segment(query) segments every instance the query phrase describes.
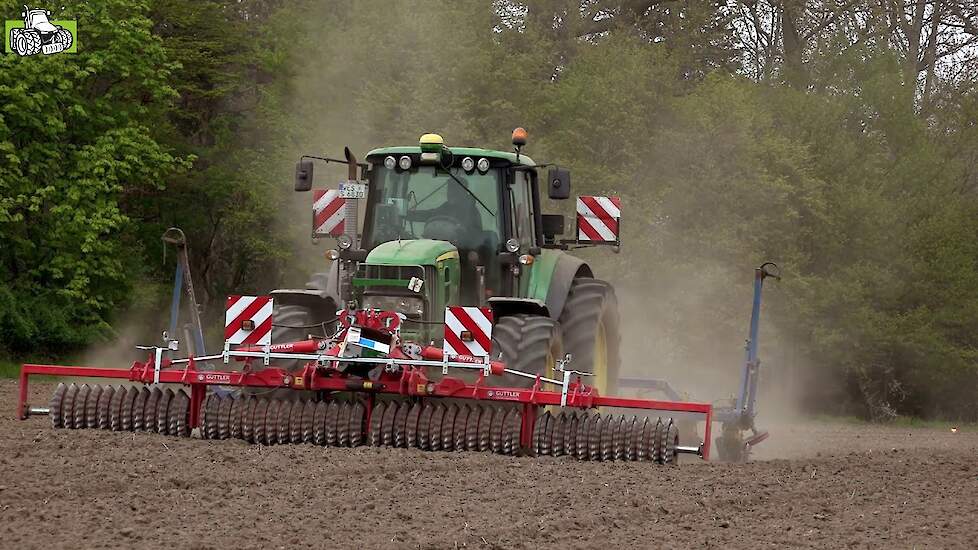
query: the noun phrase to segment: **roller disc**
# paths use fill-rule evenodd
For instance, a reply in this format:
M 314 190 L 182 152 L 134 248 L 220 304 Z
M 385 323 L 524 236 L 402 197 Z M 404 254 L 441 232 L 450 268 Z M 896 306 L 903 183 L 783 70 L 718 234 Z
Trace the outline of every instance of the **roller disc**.
M 138 392 L 133 403 L 133 429 L 136 431 L 143 431 L 145 428 L 144 417 L 145 419 L 145 409 L 146 403 L 151 393 L 144 385 Z
M 579 417 L 579 415 L 576 410 L 568 415 L 564 432 L 564 454 L 576 457 L 576 446 Z
M 630 419 L 626 420 L 626 424 L 624 428 L 625 438 L 624 444 L 625 446 L 625 455 L 624 460 L 629 461 L 636 461 L 635 445 L 638 435 L 637 430 L 641 428 L 637 417 L 633 415 Z
M 398 410 L 394 420 L 394 446 L 402 448 L 407 446 L 408 435 L 407 432 L 409 418 L 415 414 L 412 413 L 420 414 L 419 405 L 416 403 L 412 404 L 406 403 L 402 403 Z
M 434 408 L 432 412 L 428 431 L 429 439 L 428 449 L 432 451 L 439 451 L 442 447 L 442 428 L 446 412 L 446 408 L 443 404 L 439 403 Z
M 663 431 L 664 437 L 661 447 L 662 447 L 662 463 L 668 465 L 678 465 L 678 454 L 677 447 L 679 443 L 679 437 L 678 428 L 674 421 L 670 418 Z
M 278 444 L 291 444 L 291 426 L 290 422 L 292 415 L 293 408 L 297 407 L 301 407 L 301 403 L 291 400 L 283 400 L 280 405 L 278 419 L 278 436 L 277 438 Z
M 348 433 L 349 435 L 349 447 L 357 447 L 365 443 L 366 437 L 365 431 L 366 425 L 366 408 L 362 402 L 356 401 L 351 408 Z
M 183 390 L 179 390 L 175 395 L 174 399 L 169 408 L 170 422 L 170 434 L 179 437 L 189 437 L 191 430 L 189 423 L 189 411 L 190 399 Z
M 543 414 L 538 414 L 534 426 L 532 442 L 532 452 L 534 456 L 543 456 L 543 447 L 542 443 L 544 439 L 547 427 L 551 416 L 549 411 L 544 411 Z
M 576 439 L 575 454 L 579 460 L 588 460 L 590 456 L 589 448 L 590 434 L 590 426 L 593 421 L 593 415 L 583 412 L 578 420 L 578 428 L 575 439 Z
M 131 386 L 127 389 L 123 399 L 120 415 L 121 421 L 121 431 L 132 431 L 134 427 L 134 410 L 135 402 L 140 393 L 140 392 L 135 386 Z
M 490 444 L 491 428 L 494 415 L 498 414 L 498 410 L 494 407 L 489 406 L 484 408 L 479 420 L 478 437 L 478 450 L 481 452 L 486 452 L 490 450 Z
M 599 461 L 602 455 L 601 448 L 601 441 L 603 433 L 604 416 L 596 413 L 592 419 L 589 429 L 588 448 L 589 460 L 594 461 Z
M 267 445 L 266 430 L 266 415 L 270 404 L 268 399 L 264 398 L 258 398 L 255 406 L 253 418 L 253 442 L 260 445 Z
M 154 387 L 150 390 L 150 394 L 146 401 L 144 409 L 144 429 L 148 431 L 154 432 L 158 431 L 158 419 L 157 414 L 159 399 L 161 398 L 162 392 L 159 387 Z
M 551 444 L 551 455 L 557 457 L 562 456 L 566 453 L 565 449 L 566 441 L 566 431 L 569 425 L 569 416 L 566 411 L 562 411 L 554 417 L 553 422 Z
M 103 388 L 97 406 L 97 425 L 99 429 L 107 430 L 111 427 L 110 420 L 110 407 L 115 391 L 115 386 L 108 385 Z
M 345 401 L 340 405 L 336 423 L 337 445 L 341 447 L 349 447 L 349 425 L 352 407 L 351 402 Z
M 625 420 L 623 415 L 619 415 L 617 418 L 613 418 L 612 421 L 613 441 L 612 446 L 613 453 L 611 459 L 617 461 L 624 460 L 625 454 L 624 436 Z
M 424 405 L 416 401 L 410 408 L 407 415 L 406 422 L 405 436 L 401 444 L 396 445 L 399 447 L 417 447 L 418 429 L 421 413 Z
M 277 399 L 271 399 L 266 412 L 264 437 L 266 445 L 274 445 L 278 443 L 279 418 L 279 414 L 281 410 L 282 401 Z
M 291 444 L 301 444 L 303 441 L 302 422 L 303 412 L 305 409 L 305 401 L 301 400 L 294 401 L 290 412 L 289 425 L 289 439 Z
M 87 398 L 90 392 L 90 386 L 87 384 L 83 384 L 78 389 L 72 401 L 72 418 L 70 427 L 74 429 L 83 429 L 86 427 L 85 418 L 85 410 Z
M 661 418 L 657 418 L 653 424 L 649 439 L 647 442 L 647 451 L 649 460 L 654 462 L 661 463 L 661 443 L 663 436 L 662 432 L 664 427 Z
M 233 397 L 229 399 L 231 406 L 230 404 L 229 421 L 229 437 L 232 438 L 237 439 L 241 437 L 241 411 L 244 400 L 239 397 Z
M 454 433 L 455 421 L 458 415 L 459 407 L 454 403 L 450 403 L 446 408 L 441 425 L 441 444 L 440 449 L 444 451 L 450 451 L 454 450 Z
M 220 397 L 211 392 L 206 398 L 201 409 L 200 422 L 201 420 L 201 434 L 204 439 L 216 439 L 217 427 L 217 409 L 219 405 Z
M 394 433 L 394 426 L 399 409 L 408 406 L 405 404 L 400 404 L 397 402 L 388 402 L 382 420 L 381 428 L 382 436 L 382 445 L 389 447 L 394 445 L 395 438 Z
M 317 445 L 322 446 L 326 444 L 326 432 L 325 421 L 327 414 L 328 403 L 321 401 L 316 404 L 313 421 L 313 442 Z
M 497 454 L 506 454 L 506 446 L 508 434 L 506 432 L 506 427 L 512 418 L 514 410 L 510 407 L 506 407 L 493 417 L 492 430 L 489 435 L 489 446 L 492 451 Z
M 268 445 L 275 445 L 279 443 L 280 417 L 282 408 L 286 402 L 280 399 L 270 400 L 269 407 L 266 416 L 266 440 Z
M 477 404 L 471 406 L 468 416 L 465 431 L 465 450 L 474 451 L 478 451 L 478 431 L 480 416 L 485 412 L 483 407 Z
M 314 443 L 315 439 L 314 420 L 317 407 L 314 401 L 310 400 L 304 404 L 302 414 L 302 443 Z
M 245 399 L 245 402 L 242 407 L 241 424 L 241 438 L 249 443 L 253 443 L 255 434 L 254 419 L 255 410 L 259 399 L 253 396 L 250 396 Z
M 338 432 L 337 427 L 340 408 L 340 403 L 335 400 L 331 400 L 327 406 L 324 425 L 325 433 L 325 444 L 328 446 L 338 446 Z
M 429 402 L 424 403 L 418 422 L 416 443 L 417 447 L 423 450 L 430 450 L 430 433 L 431 419 L 434 406 Z
M 218 411 L 218 428 L 217 439 L 228 439 L 230 435 L 231 410 L 236 400 L 232 396 L 228 396 L 222 399 Z
M 645 418 L 642 423 L 641 432 L 636 444 L 636 460 L 641 461 L 650 461 L 654 460 L 654 456 L 652 452 L 653 447 L 651 442 L 654 437 L 655 425 L 655 421 L 649 418 Z
M 458 412 L 454 424 L 454 435 L 453 450 L 458 451 L 463 451 L 467 449 L 467 441 L 468 421 L 471 414 L 471 408 L 467 403 L 459 406 Z
M 97 423 L 98 409 L 97 405 L 103 391 L 103 387 L 100 385 L 93 385 L 90 390 L 87 398 L 85 408 L 85 427 L 91 429 L 97 428 Z
M 64 423 L 62 415 L 62 403 L 68 386 L 63 383 L 59 383 L 53 393 L 49 403 L 49 418 L 53 429 L 54 428 L 64 428 Z
M 369 425 L 368 438 L 369 445 L 377 447 L 381 446 L 383 440 L 381 427 L 384 414 L 387 406 L 386 402 L 377 400 L 372 408 Z
M 49 418 L 52 428 L 64 428 L 63 405 L 64 399 L 68 386 L 64 383 L 59 383 L 53 393 L 49 403 Z
M 497 411 L 492 420 L 490 427 L 490 437 L 489 446 L 492 453 L 498 454 L 502 453 L 503 440 L 502 433 L 506 412 L 504 411 Z
M 74 404 L 79 388 L 74 382 L 68 386 L 65 392 L 61 407 L 61 422 L 64 427 L 70 429 L 74 429 Z
M 155 431 L 164 435 L 168 434 L 169 424 L 169 406 L 173 399 L 174 395 L 171 389 L 166 388 L 162 390 L 157 403 L 156 420 L 157 418 L 157 426 Z M 122 389 L 120 388 L 116 390 L 117 394 Z
M 557 416 L 551 415 L 547 422 L 541 443 L 541 453 L 545 456 L 553 456 L 553 443 L 554 431 L 557 426 Z
M 277 411 L 276 432 L 276 444 L 287 444 L 291 443 L 290 419 L 294 402 L 290 400 L 281 400 Z
M 522 426 L 522 415 L 518 408 L 512 408 L 505 418 L 503 428 L 503 453 L 509 455 L 514 455 L 518 454 L 520 447 L 520 437 Z
M 601 420 L 598 424 L 598 455 L 596 459 L 593 455 L 590 460 L 610 460 L 615 456 L 615 452 L 612 447 L 614 434 L 612 433 L 611 422 L 614 417 L 609 414 L 601 416 Z
M 94 416 L 95 400 L 97 400 L 96 390 L 100 390 L 101 386 L 93 384 L 94 385 L 84 385 L 80 390 L 78 396 L 76 396 L 75 425 L 77 429 L 85 429 L 89 428 L 88 419 L 90 409 L 94 420 Z

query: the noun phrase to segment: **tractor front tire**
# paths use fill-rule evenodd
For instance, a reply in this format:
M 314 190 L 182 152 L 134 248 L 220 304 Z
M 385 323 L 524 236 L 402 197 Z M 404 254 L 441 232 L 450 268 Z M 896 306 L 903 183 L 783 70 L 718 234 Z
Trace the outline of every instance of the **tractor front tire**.
M 326 338 L 331 336 L 330 331 L 334 324 L 327 319 L 317 319 L 313 310 L 301 305 L 281 305 L 276 304 L 273 311 L 272 344 L 281 344 L 307 340 L 312 336 Z M 280 360 L 276 364 L 293 372 L 301 368 L 305 361 L 298 360 Z
M 549 377 L 553 377 L 554 362 L 563 356 L 563 348 L 559 325 L 549 317 L 526 314 L 517 314 L 500 318 L 492 329 L 492 358 L 503 362 L 507 368 Z M 534 383 L 532 379 L 507 374 L 502 378 L 501 385 L 517 387 L 530 387 Z
M 73 41 L 73 36 L 71 32 L 64 28 L 59 28 L 56 36 L 54 42 L 63 44 L 64 49 L 65 51 L 71 48 Z
M 19 34 L 17 42 L 15 44 L 15 49 L 20 56 L 29 56 L 34 55 L 40 52 L 42 44 L 40 34 L 32 30 L 24 30 Z
M 565 352 L 573 355 L 568 368 L 594 373 L 585 383 L 596 387 L 601 395 L 612 395 L 616 392 L 620 363 L 620 345 L 619 318 L 617 300 L 613 287 L 604 281 L 591 278 L 578 278 L 573 281 L 559 319 Z

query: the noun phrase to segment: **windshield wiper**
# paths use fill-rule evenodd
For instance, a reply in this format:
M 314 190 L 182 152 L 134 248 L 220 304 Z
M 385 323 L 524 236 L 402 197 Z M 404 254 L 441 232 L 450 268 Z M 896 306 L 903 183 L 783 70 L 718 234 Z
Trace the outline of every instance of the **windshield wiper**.
M 447 171 L 448 175 L 460 186 L 486 210 L 492 217 L 495 217 L 495 214 L 470 190 L 463 184 L 461 180 L 454 175 L 449 168 Z

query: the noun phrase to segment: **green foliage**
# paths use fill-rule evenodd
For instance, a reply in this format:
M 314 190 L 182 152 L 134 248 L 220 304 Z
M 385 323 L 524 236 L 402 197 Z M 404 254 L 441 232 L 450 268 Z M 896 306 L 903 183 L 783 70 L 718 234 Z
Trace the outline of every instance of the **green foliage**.
M 122 241 L 131 221 L 122 208 L 121 201 L 162 187 L 164 177 L 185 164 L 152 137 L 152 128 L 175 95 L 161 42 L 152 34 L 145 4 L 117 1 L 68 5 L 60 16 L 84 21 L 78 54 L 20 58 L 14 55 L 0 56 L 0 149 L 5 160 L 0 165 L 0 274 L 0 344 L 16 353 L 40 348 L 55 351 L 83 345 L 107 330 L 106 320 L 113 310 L 126 301 L 135 259 Z M 2 13 L 19 13 L 16 3 L 3 2 Z

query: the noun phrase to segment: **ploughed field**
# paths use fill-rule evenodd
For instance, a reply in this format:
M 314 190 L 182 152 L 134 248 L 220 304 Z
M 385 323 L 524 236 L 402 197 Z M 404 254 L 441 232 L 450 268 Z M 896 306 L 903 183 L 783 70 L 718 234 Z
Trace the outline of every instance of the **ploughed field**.
M 567 458 L 514 458 L 483 453 L 439 452 L 365 447 L 342 449 L 306 445 L 252 446 L 242 441 L 168 437 L 150 433 L 52 429 L 46 417 L 14 421 L 17 381 L 1 380 L 0 387 L 0 548 L 494 548 L 815 547 L 974 548 L 978 535 L 978 432 L 967 426 L 959 430 L 887 427 L 837 423 L 802 423 L 771 426 L 772 437 L 759 448 L 752 463 L 740 465 L 712 464 L 686 459 L 677 467 L 628 462 L 582 462 Z M 31 403 L 46 406 L 54 384 L 32 384 Z

